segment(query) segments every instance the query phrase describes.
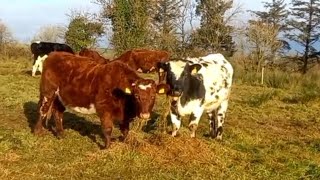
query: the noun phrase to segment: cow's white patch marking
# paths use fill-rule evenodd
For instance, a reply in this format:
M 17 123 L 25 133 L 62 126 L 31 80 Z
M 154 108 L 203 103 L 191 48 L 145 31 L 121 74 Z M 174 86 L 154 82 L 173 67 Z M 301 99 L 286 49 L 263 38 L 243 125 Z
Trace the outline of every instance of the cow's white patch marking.
M 179 79 L 183 71 L 186 64 L 186 62 L 180 61 L 173 61 L 169 62 L 170 64 L 171 71 L 175 76 L 177 81 Z
M 40 57 L 42 56 L 38 56 L 37 59 L 34 64 L 32 70 L 32 76 L 35 76 L 37 70 L 40 69 L 38 70 L 42 73 L 43 68 L 43 64 L 44 60 L 49 56 L 47 55 L 43 55 L 45 56 Z
M 40 41 L 35 41 L 35 43 L 40 44 Z
M 96 109 L 94 105 L 92 103 L 91 105 L 90 103 L 89 108 L 81 107 L 73 107 L 69 108 L 77 112 L 84 114 L 92 114 L 96 113 Z
M 201 106 L 201 101 L 200 99 L 192 100 L 188 102 L 183 106 L 181 105 L 180 98 L 179 99 L 177 103 L 179 104 L 177 104 L 179 115 L 183 116 L 188 115 L 192 113 L 197 114 L 199 114 L 198 110 L 199 110 L 201 109 L 197 108 Z
M 147 85 L 140 84 L 138 87 L 143 90 L 147 90 L 145 89 L 150 88 L 152 87 L 151 84 L 147 84 Z
M 58 97 L 58 98 L 62 104 L 68 108 L 69 109 L 71 109 L 77 112 L 84 114 L 92 114 L 96 113 L 96 109 L 94 105 L 95 104 L 91 104 L 90 103 L 89 108 L 83 107 L 71 107 L 66 104 L 63 102 L 63 98 L 60 96 L 59 91 L 59 87 L 55 92 L 55 93 Z
M 44 98 L 41 105 L 40 110 L 40 115 L 42 116 L 46 116 L 46 113 L 43 112 L 43 106 L 48 102 L 48 98 L 44 97 Z
M 170 115 L 172 124 L 173 124 L 173 127 L 172 136 L 176 136 L 177 132 L 179 129 L 181 125 L 181 121 L 178 119 L 177 115 L 171 113 Z

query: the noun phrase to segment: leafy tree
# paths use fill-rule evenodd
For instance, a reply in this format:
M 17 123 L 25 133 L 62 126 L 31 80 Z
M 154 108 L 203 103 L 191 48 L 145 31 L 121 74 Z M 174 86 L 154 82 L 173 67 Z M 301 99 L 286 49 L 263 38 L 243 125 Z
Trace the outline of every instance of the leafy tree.
M 103 23 L 102 23 L 98 21 L 94 20 L 94 16 L 87 13 L 81 13 L 77 12 L 79 13 L 74 13 L 70 16 L 71 18 L 70 22 L 68 26 L 68 30 L 66 31 L 65 36 L 66 43 L 70 45 L 75 51 L 79 51 L 82 47 L 93 46 L 97 43 L 97 39 L 103 35 L 104 31 Z
M 286 30 L 287 24 L 286 26 L 285 20 L 286 20 L 288 16 L 288 12 L 286 9 L 287 4 L 285 4 L 285 0 L 272 0 L 272 2 L 263 2 L 264 4 L 265 11 L 250 11 L 258 17 L 258 21 L 261 21 L 268 24 L 273 29 L 278 29 L 278 37 L 279 37 L 280 33 Z M 282 44 L 282 50 L 289 50 L 290 48 L 289 43 L 282 38 L 280 38 L 279 39 Z M 276 55 L 277 51 L 279 51 L 278 45 L 277 43 L 275 47 L 271 47 L 272 53 L 271 52 L 272 57 L 269 58 L 273 61 L 274 59 L 274 55 Z
M 317 50 L 315 42 L 319 42 L 320 33 L 319 28 L 320 30 L 320 0 L 292 0 L 292 7 L 290 12 L 291 16 L 287 22 L 289 31 L 286 35 L 287 38 L 295 42 L 303 47 L 303 51 L 297 51 L 299 55 L 303 55 L 299 59 L 301 63 L 301 67 L 300 69 L 303 74 L 306 73 L 312 57 L 319 56 L 319 47 Z
M 191 54 L 188 48 L 190 44 L 191 35 L 194 28 L 192 23 L 196 20 L 195 17 L 195 10 L 194 12 L 195 6 L 195 2 L 192 0 L 183 0 L 179 9 L 178 15 L 179 13 L 180 15 L 176 18 L 177 28 L 178 44 L 176 47 L 175 54 L 176 54 L 181 57 L 184 57 L 192 55 Z
M 261 72 L 261 84 L 263 84 L 264 71 L 265 67 L 268 63 L 267 58 L 273 55 L 274 51 L 280 49 L 281 45 L 281 43 L 278 39 L 277 37 L 279 30 L 278 26 L 275 26 L 271 23 L 269 23 L 261 21 L 251 21 L 247 30 L 246 34 L 248 38 L 248 42 L 250 46 L 252 63 L 251 64 L 252 69 L 256 71 L 257 72 Z
M 230 25 L 227 24 L 230 19 L 225 17 L 226 12 L 231 9 L 233 4 L 233 0 L 196 0 L 197 4 L 196 9 L 196 14 L 201 17 L 200 22 L 200 28 L 193 33 L 192 44 L 193 46 L 202 48 L 202 50 L 213 52 L 224 52 L 228 55 L 232 55 L 235 50 L 234 41 L 233 43 L 231 34 L 233 29 Z
M 150 39 L 148 39 L 150 30 L 149 29 L 150 18 L 148 14 L 150 13 L 150 8 L 149 6 L 151 1 L 147 0 L 142 1 L 138 0 L 96 0 L 103 8 L 102 17 L 107 20 L 111 22 L 113 34 L 110 41 L 115 49 L 117 54 L 123 53 L 123 51 L 134 48 L 140 47 L 144 47 L 148 45 Z
M 157 43 L 157 48 L 169 51 L 174 51 L 178 50 L 176 48 L 178 43 L 177 28 L 177 20 L 181 15 L 180 16 L 180 11 L 182 7 L 183 0 L 157 0 L 153 7 L 152 25 L 154 33 L 154 38 Z
M 272 0 L 272 2 L 262 2 L 266 11 L 251 11 L 263 21 L 268 23 L 274 26 L 279 26 L 279 31 L 284 30 L 285 30 L 286 26 L 285 24 L 285 20 L 288 16 L 288 12 L 286 9 L 286 7 L 285 0 Z

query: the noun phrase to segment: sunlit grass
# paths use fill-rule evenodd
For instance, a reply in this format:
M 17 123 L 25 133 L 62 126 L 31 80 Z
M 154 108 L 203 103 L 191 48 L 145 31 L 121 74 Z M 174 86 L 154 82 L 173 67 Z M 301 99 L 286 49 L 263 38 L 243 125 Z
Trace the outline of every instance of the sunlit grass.
M 114 132 L 112 144 L 110 150 L 101 150 L 97 144 L 102 143 L 100 122 L 96 115 L 83 115 L 66 111 L 64 120 L 65 134 L 64 139 L 57 139 L 49 130 L 45 135 L 38 137 L 30 133 L 35 122 L 39 89 L 39 76 L 33 78 L 30 74 L 32 60 L 20 59 L 0 61 L 0 120 L 0 179 L 320 179 L 320 127 L 319 76 L 313 75 L 291 79 L 291 74 L 287 74 L 277 79 L 280 72 L 271 75 L 269 85 L 252 84 L 239 76 L 235 76 L 234 85 L 232 89 L 222 141 L 213 140 L 208 137 L 209 128 L 206 116 L 202 116 L 195 140 L 190 138 L 190 132 L 187 126 L 189 120 L 185 117 L 178 137 L 170 137 L 171 125 L 163 115 L 168 111 L 168 104 L 164 95 L 158 96 L 152 118 L 141 130 L 132 128 L 125 143 L 118 140 L 120 133 L 116 125 Z M 143 75 L 149 78 L 156 78 L 156 75 Z M 53 126 L 52 121 L 49 126 Z

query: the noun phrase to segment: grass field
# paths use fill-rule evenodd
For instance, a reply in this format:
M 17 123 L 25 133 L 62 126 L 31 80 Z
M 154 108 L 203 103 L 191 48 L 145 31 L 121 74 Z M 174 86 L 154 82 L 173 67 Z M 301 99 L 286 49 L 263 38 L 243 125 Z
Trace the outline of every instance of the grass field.
M 295 89 L 273 88 L 246 85 L 235 79 L 224 129 L 223 141 L 219 142 L 208 137 L 209 126 L 205 116 L 201 119 L 196 139 L 189 138 L 189 130 L 186 126 L 188 122 L 185 118 L 178 137 L 174 138 L 170 136 L 170 123 L 166 126 L 159 126 L 164 119 L 163 115 L 167 107 L 165 96 L 158 96 L 154 110 L 153 119 L 141 130 L 131 130 L 127 141 L 121 143 L 118 139 L 120 132 L 116 127 L 113 133 L 113 141 L 109 150 L 100 150 L 97 144 L 102 143 L 99 119 L 95 116 L 86 116 L 70 112 L 65 112 L 65 136 L 62 140 L 55 138 L 50 131 L 40 137 L 34 136 L 31 131 L 36 119 L 36 112 L 38 97 L 39 77 L 31 77 L 30 73 L 32 60 L 22 59 L 16 60 L 1 60 L 0 65 L 0 163 L 0 179 L 127 179 L 279 179 L 283 180 L 292 179 L 320 179 L 320 95 L 316 93 L 308 99 Z

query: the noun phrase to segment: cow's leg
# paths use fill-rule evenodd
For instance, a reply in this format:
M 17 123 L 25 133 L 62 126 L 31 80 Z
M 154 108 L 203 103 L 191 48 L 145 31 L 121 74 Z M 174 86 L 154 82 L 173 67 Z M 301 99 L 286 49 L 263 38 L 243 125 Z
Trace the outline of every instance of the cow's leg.
M 209 117 L 209 125 L 210 123 L 209 129 L 210 129 L 209 133 L 211 138 L 215 138 L 216 136 L 216 110 L 212 110 L 214 111 L 209 112 L 211 111 L 207 112 L 207 114 Z
M 181 118 L 178 112 L 177 106 L 177 102 L 176 101 L 172 101 L 174 102 L 171 102 L 170 113 L 170 115 L 171 119 L 170 117 L 173 126 L 172 135 L 174 137 L 176 136 L 179 129 L 181 125 Z
M 222 126 L 224 122 L 226 113 L 228 106 L 228 100 L 224 100 L 218 108 L 216 117 L 217 119 L 218 124 L 216 133 L 216 137 L 217 139 L 222 140 L 222 136 L 223 130 Z
M 63 137 L 63 131 L 64 133 L 63 124 L 63 112 L 65 111 L 65 107 L 62 104 L 58 98 L 55 98 L 53 107 L 54 111 L 54 117 L 56 128 L 56 136 L 59 138 Z
M 104 113 L 104 114 L 101 119 L 101 123 L 102 129 L 104 135 L 105 141 L 105 147 L 104 145 L 103 149 L 106 149 L 110 147 L 111 141 L 111 135 L 113 128 L 113 121 L 112 116 L 108 113 Z
M 43 64 L 45 60 L 45 59 L 49 56 L 45 55 L 41 58 L 41 61 L 39 63 L 39 70 L 42 75 L 43 68 Z
M 129 130 L 129 121 L 125 121 L 119 125 L 120 127 L 121 132 L 123 136 L 122 140 L 125 140 L 128 134 Z
M 195 137 L 197 128 L 202 114 L 204 109 L 200 107 L 196 107 L 190 117 L 190 120 L 189 127 L 191 131 L 191 137 L 193 138 Z
M 44 59 L 40 59 L 42 60 L 39 62 L 39 64 L 38 68 L 41 74 L 42 74 L 43 67 L 43 63 Z
M 42 58 L 39 56 L 38 55 L 37 59 L 36 59 L 34 64 L 33 65 L 32 72 L 32 76 L 35 76 L 37 70 L 40 62 L 41 62 Z
M 171 123 L 172 121 L 173 127 L 172 136 L 174 137 L 176 136 L 179 129 L 181 125 L 180 115 L 178 115 L 174 113 L 171 112 L 170 114 L 171 118 Z
M 34 134 L 41 134 L 43 131 L 43 123 L 45 120 L 50 118 L 51 114 L 52 99 L 41 95 L 40 99 L 38 103 L 38 119 L 34 128 Z

